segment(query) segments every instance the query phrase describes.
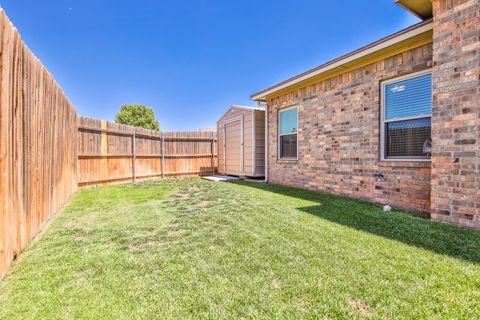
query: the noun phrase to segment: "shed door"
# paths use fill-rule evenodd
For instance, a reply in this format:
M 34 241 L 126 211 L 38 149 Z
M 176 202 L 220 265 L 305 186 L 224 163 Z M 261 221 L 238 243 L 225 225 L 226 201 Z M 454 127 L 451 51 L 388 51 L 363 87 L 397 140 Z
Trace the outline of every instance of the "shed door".
M 242 149 L 243 139 L 243 132 L 242 128 L 243 124 L 242 118 L 234 121 L 225 124 L 224 131 L 225 129 L 225 173 L 230 174 L 238 175 L 242 173 L 243 159 L 242 155 L 243 153 Z

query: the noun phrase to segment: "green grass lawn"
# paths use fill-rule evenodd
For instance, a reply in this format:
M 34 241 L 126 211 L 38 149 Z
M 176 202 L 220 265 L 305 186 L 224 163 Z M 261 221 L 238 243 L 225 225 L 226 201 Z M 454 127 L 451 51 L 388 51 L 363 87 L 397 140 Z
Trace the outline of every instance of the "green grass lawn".
M 130 185 L 121 185 L 82 191 L 75 195 L 63 212 L 59 213 L 38 240 L 29 246 L 0 285 L 0 319 L 292 319 L 296 318 L 325 319 L 480 319 L 480 232 L 433 222 L 401 211 L 383 212 L 381 207 L 363 202 L 290 188 L 253 183 L 216 183 L 192 178 L 181 180 L 154 181 Z

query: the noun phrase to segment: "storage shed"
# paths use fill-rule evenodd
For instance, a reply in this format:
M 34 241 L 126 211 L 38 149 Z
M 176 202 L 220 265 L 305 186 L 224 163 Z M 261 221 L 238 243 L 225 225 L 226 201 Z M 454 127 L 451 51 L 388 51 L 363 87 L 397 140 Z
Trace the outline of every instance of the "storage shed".
M 217 122 L 218 142 L 218 171 L 223 174 L 230 175 L 250 177 L 263 177 L 265 174 L 265 113 L 264 108 L 232 105 Z

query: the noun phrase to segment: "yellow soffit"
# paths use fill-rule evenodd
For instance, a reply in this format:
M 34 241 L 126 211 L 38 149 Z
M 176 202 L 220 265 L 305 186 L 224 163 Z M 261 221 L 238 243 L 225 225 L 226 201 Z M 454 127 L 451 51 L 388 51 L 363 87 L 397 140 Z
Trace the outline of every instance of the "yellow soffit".
M 432 17 L 433 15 L 433 9 L 432 0 L 395 0 L 396 4 L 397 4 L 421 19 L 428 19 Z

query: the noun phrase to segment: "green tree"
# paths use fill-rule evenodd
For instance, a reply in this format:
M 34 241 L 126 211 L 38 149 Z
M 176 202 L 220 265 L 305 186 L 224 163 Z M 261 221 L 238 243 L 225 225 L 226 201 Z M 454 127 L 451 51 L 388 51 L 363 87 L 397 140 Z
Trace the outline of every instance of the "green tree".
M 152 109 L 144 105 L 122 105 L 119 113 L 116 114 L 115 122 L 120 124 L 124 124 L 142 128 L 154 130 L 159 131 L 160 127 L 159 122 L 156 120 Z

